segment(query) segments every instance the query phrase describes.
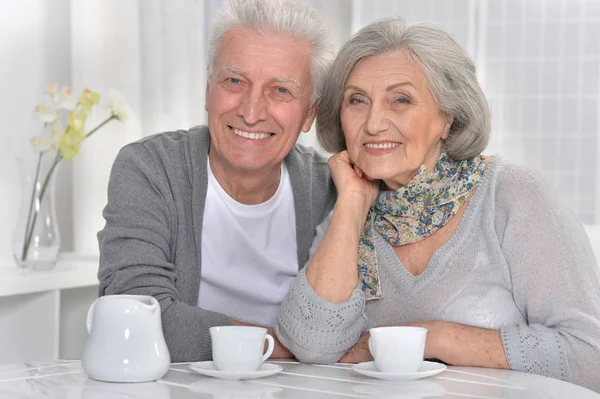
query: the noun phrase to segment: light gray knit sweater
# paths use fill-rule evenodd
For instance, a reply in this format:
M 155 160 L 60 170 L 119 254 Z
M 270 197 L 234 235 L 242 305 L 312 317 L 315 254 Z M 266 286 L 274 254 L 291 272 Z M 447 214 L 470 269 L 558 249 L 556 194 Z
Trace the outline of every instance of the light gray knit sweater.
M 575 216 L 558 202 L 546 183 L 538 174 L 523 167 L 508 164 L 496 158 L 488 165 L 484 178 L 470 202 L 452 238 L 435 252 L 424 272 L 415 277 L 405 269 L 388 243 L 377 233 L 375 243 L 384 298 L 366 302 L 362 292 L 357 288 L 346 303 L 332 304 L 321 299 L 308 284 L 304 270 L 297 277 L 281 307 L 276 332 L 281 342 L 303 362 L 328 363 L 336 362 L 368 328 L 384 324 L 402 324 L 421 321 L 442 320 L 483 328 L 500 330 L 505 352 L 511 369 L 548 376 L 576 383 L 600 392 L 600 284 L 598 267 L 586 235 Z M 311 252 L 312 256 L 324 234 L 332 215 L 319 227 Z

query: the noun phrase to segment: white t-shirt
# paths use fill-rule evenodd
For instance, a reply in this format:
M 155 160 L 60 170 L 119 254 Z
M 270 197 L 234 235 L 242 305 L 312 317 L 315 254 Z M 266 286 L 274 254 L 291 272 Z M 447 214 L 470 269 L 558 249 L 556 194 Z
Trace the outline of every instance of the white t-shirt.
M 281 303 L 288 291 L 291 283 L 298 273 L 295 214 L 294 201 L 291 184 L 286 167 L 282 164 L 280 184 L 274 196 L 265 202 L 257 205 L 247 205 L 237 202 L 226 193 L 215 178 L 208 163 L 208 183 L 204 214 L 202 234 L 202 265 L 198 304 L 201 308 L 218 312 L 242 321 L 267 326 L 273 326 Z

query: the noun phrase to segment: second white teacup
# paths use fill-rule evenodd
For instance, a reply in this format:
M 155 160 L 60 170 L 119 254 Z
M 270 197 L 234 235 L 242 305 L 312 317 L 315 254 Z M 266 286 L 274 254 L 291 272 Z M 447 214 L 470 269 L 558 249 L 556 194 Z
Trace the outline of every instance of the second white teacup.
M 382 372 L 405 373 L 416 372 L 420 367 L 423 361 L 427 329 L 419 327 L 401 326 L 392 326 L 388 327 L 370 328 L 369 349 L 374 359 L 376 368 Z
M 222 371 L 256 371 L 264 361 L 269 358 L 273 351 L 274 347 L 274 341 L 272 336 L 267 333 L 267 328 L 247 326 L 219 326 L 210 328 L 212 347 L 213 360 L 215 368 Z M 265 339 L 268 341 L 268 349 L 263 355 Z

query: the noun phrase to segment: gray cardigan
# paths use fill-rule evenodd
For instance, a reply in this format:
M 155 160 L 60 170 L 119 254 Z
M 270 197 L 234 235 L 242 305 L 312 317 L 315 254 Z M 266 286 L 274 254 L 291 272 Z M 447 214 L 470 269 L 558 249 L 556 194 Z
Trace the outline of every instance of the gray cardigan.
M 151 136 L 126 146 L 119 152 L 112 169 L 108 189 L 108 202 L 103 213 L 107 225 L 98 234 L 100 248 L 99 295 L 122 294 L 135 294 L 152 295 L 160 301 L 164 335 L 173 361 L 195 361 L 211 359 L 211 343 L 208 329 L 212 326 L 229 324 L 227 316 L 197 307 L 201 270 L 201 241 L 204 209 L 207 187 L 207 156 L 210 144 L 209 128 L 203 126 L 184 131 L 175 131 Z M 330 177 L 326 158 L 297 144 L 285 159 L 291 182 L 295 205 L 298 266 L 307 262 L 316 227 L 332 208 L 335 201 L 335 187 Z
M 320 298 L 308 284 L 304 270 L 295 279 L 280 309 L 276 331 L 280 341 L 303 362 L 335 363 L 357 340 L 369 328 L 381 325 L 440 320 L 500 331 L 510 369 L 548 376 L 576 383 L 600 392 L 600 289 L 599 270 L 587 237 L 580 223 L 571 211 L 559 203 L 543 178 L 537 173 L 524 167 L 508 164 L 496 158 L 488 166 L 482 182 L 477 189 L 451 238 L 435 252 L 423 273 L 415 277 L 406 270 L 388 243 L 377 233 L 375 243 L 384 299 L 365 302 L 363 292 L 357 288 L 346 303 L 332 304 Z M 311 254 L 315 251 L 330 222 L 330 217 L 318 228 Z

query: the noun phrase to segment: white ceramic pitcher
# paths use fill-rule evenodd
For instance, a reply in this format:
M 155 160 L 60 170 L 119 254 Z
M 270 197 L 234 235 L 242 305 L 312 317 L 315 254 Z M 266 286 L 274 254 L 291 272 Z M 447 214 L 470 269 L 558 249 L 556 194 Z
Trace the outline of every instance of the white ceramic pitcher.
M 89 377 L 97 380 L 115 382 L 143 382 L 152 381 L 162 378 L 168 370 L 170 363 L 170 355 L 167 348 L 162 329 L 160 305 L 154 297 L 138 295 L 109 295 L 98 298 L 90 307 L 87 316 L 87 328 L 89 335 L 82 355 L 82 365 Z

